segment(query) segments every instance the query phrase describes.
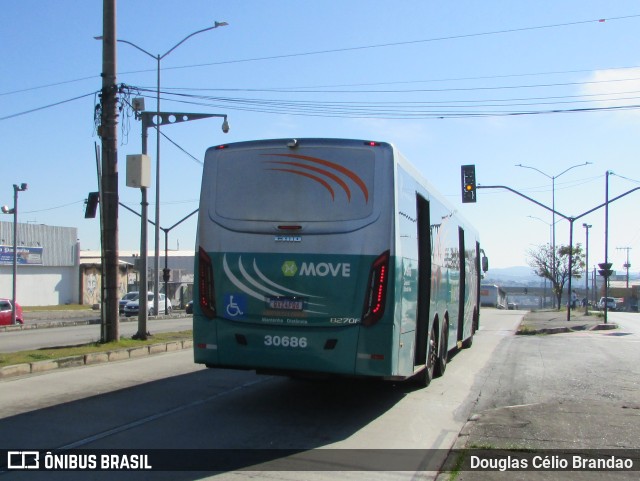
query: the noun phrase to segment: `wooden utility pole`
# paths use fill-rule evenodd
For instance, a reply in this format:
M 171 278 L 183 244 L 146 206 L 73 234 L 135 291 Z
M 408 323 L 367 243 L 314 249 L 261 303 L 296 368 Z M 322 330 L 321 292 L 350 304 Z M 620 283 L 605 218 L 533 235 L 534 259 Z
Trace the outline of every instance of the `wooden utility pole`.
M 626 269 L 626 288 L 629 289 L 629 272 L 631 265 L 629 261 L 629 251 L 633 248 L 629 247 L 618 247 L 615 249 L 620 250 L 626 250 L 626 262 L 623 267 Z
M 101 122 L 99 133 L 102 143 L 101 205 L 102 219 L 102 248 L 103 282 L 101 308 L 103 321 L 106 325 L 104 342 L 119 341 L 118 280 L 119 275 L 118 262 L 119 258 L 118 245 L 118 200 L 117 125 L 118 116 L 117 103 L 116 64 L 116 0 L 103 0 L 103 57 L 101 103 Z

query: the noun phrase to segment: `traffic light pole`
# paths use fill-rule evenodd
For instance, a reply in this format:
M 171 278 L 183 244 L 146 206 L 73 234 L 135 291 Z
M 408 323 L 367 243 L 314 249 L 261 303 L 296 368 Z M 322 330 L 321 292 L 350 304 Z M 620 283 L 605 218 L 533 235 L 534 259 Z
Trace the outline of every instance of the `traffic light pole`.
M 500 185 L 494 186 L 484 186 L 478 185 L 476 189 L 494 189 L 499 188 L 507 190 L 528 200 L 543 208 L 556 214 L 570 222 L 570 240 L 569 263 L 567 321 L 570 321 L 571 304 L 572 270 L 573 244 L 572 246 L 573 236 L 573 222 L 605 206 L 605 265 L 606 263 L 608 235 L 607 229 L 608 223 L 608 208 L 609 204 L 626 196 L 640 189 L 640 187 L 634 188 L 612 199 L 608 199 L 608 176 L 609 172 L 607 172 L 606 198 L 605 203 L 599 205 L 575 217 L 569 217 L 509 187 Z M 606 300 L 608 296 L 608 276 L 605 279 L 605 299 L 604 322 L 607 323 L 607 312 L 608 308 Z M 555 252 L 552 254 L 555 256 Z

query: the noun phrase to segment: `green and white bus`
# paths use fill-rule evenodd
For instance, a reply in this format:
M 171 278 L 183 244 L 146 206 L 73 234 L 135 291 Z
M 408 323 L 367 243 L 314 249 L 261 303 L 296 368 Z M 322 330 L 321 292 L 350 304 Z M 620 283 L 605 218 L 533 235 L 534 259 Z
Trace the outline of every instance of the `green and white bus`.
M 196 250 L 193 320 L 194 360 L 209 367 L 255 370 L 259 372 L 292 375 L 333 375 L 373 377 L 389 380 L 415 379 L 423 385 L 444 373 L 451 349 L 470 346 L 479 325 L 481 252 L 478 235 L 391 144 L 373 141 L 312 138 L 250 141 L 208 148 L 203 172 Z

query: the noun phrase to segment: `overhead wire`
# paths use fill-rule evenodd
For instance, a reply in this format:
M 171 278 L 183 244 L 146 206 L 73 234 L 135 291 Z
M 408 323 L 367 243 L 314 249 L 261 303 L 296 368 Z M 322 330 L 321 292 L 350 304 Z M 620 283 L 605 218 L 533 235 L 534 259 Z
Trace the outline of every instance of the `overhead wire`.
M 374 44 L 295 53 L 221 61 L 216 62 L 164 67 L 163 70 L 170 70 L 194 68 L 199 67 L 252 62 L 306 56 L 381 48 L 443 41 L 520 32 L 536 30 L 557 28 L 588 24 L 600 23 L 632 19 L 640 17 L 639 13 L 630 15 L 586 20 L 517 28 L 475 33 L 454 35 L 422 39 Z M 97 75 L 46 84 L 4 92 L 0 92 L 0 96 L 10 95 L 45 88 L 87 80 L 98 77 Z M 138 73 L 155 72 L 156 69 L 145 69 L 121 72 L 120 75 L 134 74 Z M 444 79 L 439 81 L 462 80 L 460 79 Z M 581 71 L 568 71 L 567 73 L 575 73 Z M 465 80 L 476 80 L 476 78 L 468 78 Z M 622 68 L 635 68 L 633 67 L 618 67 Z M 527 76 L 536 74 L 523 74 Z
M 0 117 L 0 121 L 6 120 L 20 116 L 57 106 L 77 100 L 91 96 L 95 95 L 96 91 L 92 91 L 92 92 L 71 98 L 60 101 L 39 107 L 16 113 L 12 114 L 2 117 Z
M 506 109 L 502 107 L 524 106 L 528 107 L 583 103 L 588 101 L 541 102 L 531 103 L 527 105 L 491 104 L 479 105 L 485 110 L 480 110 L 477 105 L 433 105 L 423 102 L 413 102 L 406 104 L 400 104 L 396 102 L 352 102 L 298 101 L 294 100 L 216 97 L 186 94 L 187 93 L 173 94 L 164 90 L 162 100 L 205 107 L 222 108 L 240 111 L 248 111 L 264 113 L 324 117 L 333 117 L 405 119 L 419 118 L 423 119 L 434 118 L 466 118 L 496 116 L 509 116 L 610 111 L 623 110 L 635 110 L 640 108 L 640 97 L 618 98 L 600 98 L 591 102 L 610 102 L 625 99 L 637 102 L 624 105 L 595 106 L 574 108 L 546 108 L 523 110 Z M 138 88 L 141 92 L 148 91 L 143 88 Z M 461 108 L 474 109 L 465 111 Z M 490 106 L 495 110 L 488 110 Z
M 390 47 L 461 39 L 521 32 L 536 30 L 548 29 L 596 23 L 603 23 L 607 21 L 614 21 L 631 19 L 640 17 L 640 14 L 633 14 L 624 16 L 612 17 L 545 25 L 507 29 L 493 31 L 454 35 L 415 40 L 392 42 L 360 46 L 320 50 L 300 53 L 285 54 L 215 62 L 189 65 L 180 67 L 170 67 L 170 69 L 190 68 L 208 66 L 281 59 L 343 52 L 358 51 L 369 49 Z
M 303 105 L 292 103 L 294 101 L 217 98 L 213 101 L 221 102 L 225 107 L 264 113 L 284 113 L 299 115 L 333 117 L 337 116 L 391 118 L 454 118 L 459 116 L 472 117 L 515 115 L 533 115 L 545 113 L 569 113 L 621 109 L 637 109 L 637 105 L 581 109 L 555 109 L 544 111 L 428 112 L 430 113 L 409 111 L 382 109 L 369 103 L 351 107 L 346 111 L 334 103 L 307 103 Z M 230 63 L 248 62 L 371 49 L 476 37 L 572 26 L 609 21 L 626 20 L 640 17 L 640 14 L 622 16 L 507 29 L 413 40 L 383 43 L 251 58 L 217 62 L 209 64 L 195 64 L 179 67 L 165 67 L 164 70 L 179 68 L 189 68 Z M 187 89 L 192 91 L 199 90 L 213 90 L 221 92 L 239 91 L 244 92 L 316 93 L 344 93 L 352 95 L 358 93 L 370 95 L 374 93 L 397 94 L 404 93 L 409 94 L 432 92 L 454 92 L 553 87 L 582 85 L 639 80 L 638 79 L 612 79 L 600 81 L 553 83 L 546 84 L 435 89 L 373 90 L 335 90 L 338 86 L 328 86 L 321 90 L 310 87 L 258 89 Z M 95 94 L 91 93 L 0 118 L 5 120 L 55 106 Z M 405 84 L 410 83 L 444 81 L 444 79 L 408 81 L 368 84 L 354 84 L 350 86 Z M 0 93 L 4 95 L 38 89 L 39 86 L 8 92 Z M 534 74 L 513 74 L 506 76 L 485 77 L 493 79 Z M 165 89 L 165 95 L 179 95 L 168 90 L 185 90 L 185 88 Z M 60 85 L 73 82 L 73 80 L 48 84 L 42 87 Z M 426 104 L 414 102 L 412 107 L 423 106 Z M 76 80 L 84 80 L 92 77 L 84 77 Z M 483 101 L 467 100 L 467 103 Z M 494 105 L 491 107 L 502 107 L 506 105 Z M 449 106 L 448 108 L 463 108 L 456 106 Z M 458 104 L 464 101 L 453 101 Z M 392 107 L 389 103 L 384 107 Z

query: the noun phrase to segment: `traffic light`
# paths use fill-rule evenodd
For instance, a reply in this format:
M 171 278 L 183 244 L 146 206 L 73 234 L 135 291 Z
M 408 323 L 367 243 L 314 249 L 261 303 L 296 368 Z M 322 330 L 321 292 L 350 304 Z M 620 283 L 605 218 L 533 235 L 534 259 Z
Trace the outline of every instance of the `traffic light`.
M 476 203 L 476 186 L 475 169 L 475 165 L 462 165 L 461 168 L 462 201 L 464 203 Z
M 85 218 L 95 218 L 96 216 L 97 206 L 99 202 L 99 192 L 90 192 L 85 202 L 86 203 L 85 214 Z
M 601 268 L 598 271 L 599 275 L 605 278 L 608 278 L 613 274 L 613 270 L 611 269 L 612 265 L 612 263 L 601 263 L 597 265 Z

